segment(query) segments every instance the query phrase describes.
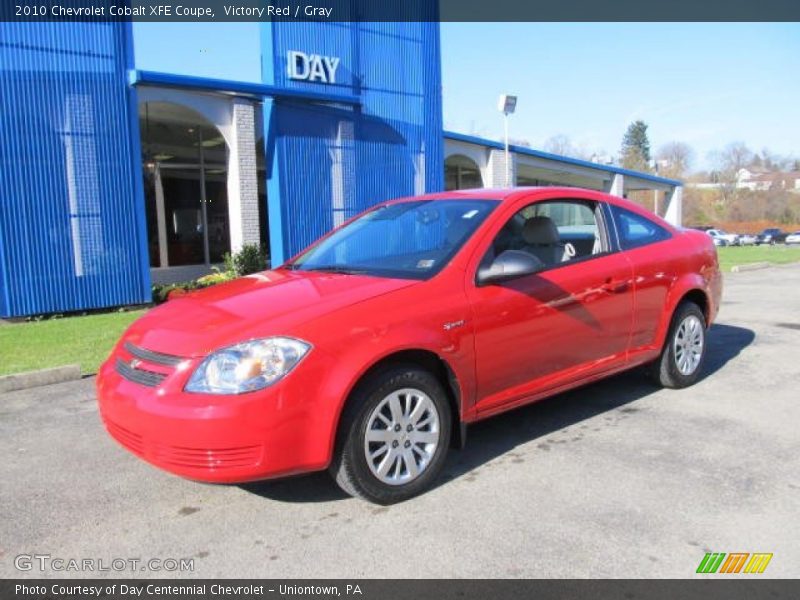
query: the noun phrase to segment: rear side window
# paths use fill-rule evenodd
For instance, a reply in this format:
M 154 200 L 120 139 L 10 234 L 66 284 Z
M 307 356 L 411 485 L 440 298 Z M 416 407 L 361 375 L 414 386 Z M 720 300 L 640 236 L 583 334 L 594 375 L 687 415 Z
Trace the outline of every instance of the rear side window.
M 652 221 L 638 214 L 611 204 L 611 210 L 616 224 L 620 246 L 624 251 L 665 240 L 671 237 L 669 231 Z

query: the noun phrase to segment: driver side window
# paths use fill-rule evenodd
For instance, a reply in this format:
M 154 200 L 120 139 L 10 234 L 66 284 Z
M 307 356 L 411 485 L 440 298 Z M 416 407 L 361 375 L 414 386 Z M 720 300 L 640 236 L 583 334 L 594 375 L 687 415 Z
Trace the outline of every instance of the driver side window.
M 481 264 L 486 267 L 498 256 L 508 250 L 525 251 L 543 264 L 543 269 L 553 268 L 568 262 L 589 258 L 607 251 L 608 246 L 599 205 L 595 202 L 580 200 L 550 200 L 530 204 L 516 213 L 504 226 L 495 238 Z

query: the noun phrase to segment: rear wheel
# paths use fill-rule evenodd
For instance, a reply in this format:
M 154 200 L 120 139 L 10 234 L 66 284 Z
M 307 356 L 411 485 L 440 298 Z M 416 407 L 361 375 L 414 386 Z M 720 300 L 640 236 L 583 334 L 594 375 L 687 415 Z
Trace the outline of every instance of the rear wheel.
M 442 468 L 450 441 L 452 415 L 446 393 L 437 379 L 429 372 L 416 366 L 404 365 L 374 375 L 360 385 L 350 400 L 342 418 L 336 452 L 330 471 L 341 488 L 349 494 L 380 504 L 391 504 L 411 498 L 428 488 Z
M 696 382 L 700 374 L 706 351 L 706 335 L 707 331 L 705 317 L 701 308 L 692 302 L 684 302 L 678 306 L 673 317 L 669 332 L 659 359 L 652 364 L 651 374 L 658 383 L 665 387 L 678 389 L 689 386 Z

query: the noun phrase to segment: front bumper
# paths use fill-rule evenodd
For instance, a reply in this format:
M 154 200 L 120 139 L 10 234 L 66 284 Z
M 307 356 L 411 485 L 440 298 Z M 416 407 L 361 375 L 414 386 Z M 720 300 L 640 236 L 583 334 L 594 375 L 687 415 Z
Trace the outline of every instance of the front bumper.
M 297 473 L 324 469 L 329 463 L 337 415 L 336 404 L 323 396 L 321 386 L 328 361 L 320 351 L 311 352 L 285 379 L 263 390 L 239 395 L 218 395 L 185 393 L 183 387 L 200 360 L 187 359 L 171 369 L 162 365 L 135 362 L 136 381 L 132 380 L 130 362 L 137 360 L 121 344 L 102 367 L 97 377 L 97 391 L 100 414 L 108 433 L 126 449 L 155 466 L 184 477 L 207 482 L 232 483 L 250 481 Z M 159 375 L 146 378 L 151 372 Z

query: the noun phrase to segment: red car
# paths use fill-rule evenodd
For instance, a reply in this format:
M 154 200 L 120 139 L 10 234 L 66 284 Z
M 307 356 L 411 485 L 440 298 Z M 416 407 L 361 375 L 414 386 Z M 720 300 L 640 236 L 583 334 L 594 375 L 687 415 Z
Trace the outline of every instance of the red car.
M 697 381 L 705 355 L 707 330 L 719 307 L 722 283 L 712 238 L 701 232 L 676 228 L 629 201 L 593 191 L 555 187 L 451 192 L 381 203 L 344 224 L 280 267 L 180 297 L 148 312 L 125 333 L 96 378 L 101 416 L 110 434 L 132 453 L 161 468 L 191 479 L 214 482 L 242 482 L 328 469 L 346 492 L 381 504 L 402 501 L 428 488 L 441 469 L 449 446 L 464 444 L 467 424 L 640 365 L 647 365 L 660 384 L 678 389 Z

